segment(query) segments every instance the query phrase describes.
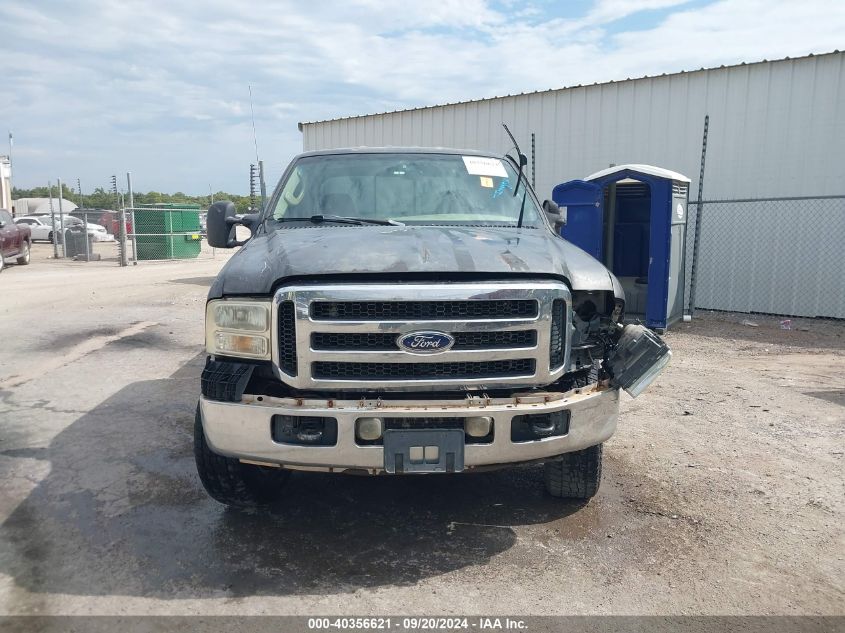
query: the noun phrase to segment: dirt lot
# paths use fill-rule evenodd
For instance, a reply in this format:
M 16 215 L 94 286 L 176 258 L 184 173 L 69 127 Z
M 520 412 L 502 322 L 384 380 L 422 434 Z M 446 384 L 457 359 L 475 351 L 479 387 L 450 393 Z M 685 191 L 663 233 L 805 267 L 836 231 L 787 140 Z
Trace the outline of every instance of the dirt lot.
M 125 269 L 106 263 L 54 263 L 39 245 L 31 267 L 10 267 L 0 275 L 0 612 L 22 614 L 323 613 L 510 614 L 837 614 L 845 604 L 845 455 L 845 323 L 792 319 L 792 330 L 782 330 L 776 318 L 703 313 L 666 335 L 676 356 L 665 374 L 637 401 L 625 396 L 619 431 L 607 444 L 604 479 L 598 497 L 583 507 L 544 496 L 538 467 L 456 477 L 376 478 L 294 474 L 284 505 L 272 513 L 244 514 L 226 510 L 204 495 L 194 470 L 190 435 L 202 362 L 202 310 L 206 289 L 225 257 L 180 263 L 146 263 Z

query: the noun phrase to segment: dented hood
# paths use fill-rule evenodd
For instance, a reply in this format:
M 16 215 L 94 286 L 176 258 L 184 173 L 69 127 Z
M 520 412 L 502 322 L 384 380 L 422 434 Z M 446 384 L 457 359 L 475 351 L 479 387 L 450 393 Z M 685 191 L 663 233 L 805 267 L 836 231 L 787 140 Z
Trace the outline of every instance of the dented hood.
M 322 226 L 281 229 L 252 238 L 224 267 L 211 287 L 209 298 L 233 295 L 268 294 L 284 279 L 326 275 L 354 275 L 410 273 L 440 275 L 452 273 L 508 276 L 512 274 L 550 276 L 568 280 L 574 290 L 613 290 L 612 277 L 604 266 L 582 250 L 543 229 L 423 226 Z

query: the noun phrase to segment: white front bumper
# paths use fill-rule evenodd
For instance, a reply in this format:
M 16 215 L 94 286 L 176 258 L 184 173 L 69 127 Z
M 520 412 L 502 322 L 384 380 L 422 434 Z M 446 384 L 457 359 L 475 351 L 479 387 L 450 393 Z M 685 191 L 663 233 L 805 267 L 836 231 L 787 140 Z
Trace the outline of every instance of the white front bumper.
M 313 400 L 261 397 L 245 395 L 240 403 L 223 402 L 200 398 L 200 405 L 204 431 L 209 446 L 218 454 L 247 460 L 285 465 L 294 468 L 336 471 L 363 470 L 375 473 L 385 468 L 382 446 L 358 446 L 353 433 L 357 417 L 376 415 L 394 417 L 443 417 L 492 416 L 494 420 L 494 441 L 488 444 L 468 444 L 465 448 L 464 464 L 466 469 L 537 460 L 581 449 L 604 442 L 615 432 L 619 407 L 619 391 L 609 387 L 598 388 L 590 387 L 579 392 L 535 394 L 496 399 L 455 401 L 367 401 Z M 336 446 L 302 446 L 277 443 L 272 439 L 271 421 L 274 414 L 331 417 L 337 418 L 338 433 Z M 560 410 L 570 410 L 569 431 L 566 435 L 528 442 L 512 443 L 510 437 L 511 418 L 516 415 L 545 413 Z

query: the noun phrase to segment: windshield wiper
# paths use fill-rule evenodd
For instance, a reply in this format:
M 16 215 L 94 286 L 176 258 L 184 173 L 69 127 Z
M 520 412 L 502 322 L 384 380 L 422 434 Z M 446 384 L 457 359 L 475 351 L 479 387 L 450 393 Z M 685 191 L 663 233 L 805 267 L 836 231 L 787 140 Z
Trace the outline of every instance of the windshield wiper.
M 404 226 L 404 224 L 395 220 L 389 219 L 368 218 L 347 216 L 327 215 L 315 215 L 310 218 L 313 223 L 327 222 L 358 224 L 386 225 L 395 226 Z
M 308 217 L 285 217 L 274 219 L 278 222 L 292 222 L 296 221 L 305 222 L 310 222 L 314 224 L 320 224 L 324 222 L 328 222 L 359 225 L 375 225 L 406 226 L 402 223 L 391 219 L 381 219 L 331 215 L 323 215 L 319 214 Z

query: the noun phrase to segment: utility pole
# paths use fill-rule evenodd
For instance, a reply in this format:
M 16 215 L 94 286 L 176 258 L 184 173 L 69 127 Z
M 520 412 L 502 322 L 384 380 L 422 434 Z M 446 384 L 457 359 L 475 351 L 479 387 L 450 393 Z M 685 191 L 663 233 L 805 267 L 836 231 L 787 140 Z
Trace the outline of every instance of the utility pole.
M 126 222 L 125 208 L 122 208 L 118 191 L 116 174 L 111 177 L 112 192 L 114 199 L 115 212 L 117 213 L 118 222 L 119 244 L 119 264 L 122 268 L 128 265 L 127 257 Z
M 257 179 L 257 170 L 255 164 L 250 164 L 249 192 L 250 200 L 250 211 L 254 212 L 257 205 L 256 201 Z
M 131 172 L 127 172 L 127 185 L 129 201 L 130 222 L 133 250 L 133 265 L 137 265 L 137 246 L 136 235 L 137 231 L 135 226 L 134 205 L 134 197 L 131 176 Z
M 88 230 L 87 212 L 84 209 L 84 202 L 82 194 L 81 183 L 79 178 L 77 178 L 79 205 L 82 215 L 85 243 L 85 261 L 87 262 L 91 261 L 91 257 Z
M 53 204 L 53 195 L 52 182 L 48 180 L 48 190 L 51 221 L 51 229 L 54 255 L 54 259 L 58 259 L 58 236 L 56 230 L 55 210 Z
M 10 184 L 10 188 L 13 188 L 13 134 L 11 129 L 8 134 L 9 152 L 9 169 L 10 173 L 9 176 Z M 10 192 L 10 198 L 11 196 L 11 190 Z
M 264 165 L 263 161 L 258 161 L 259 173 L 259 179 L 261 198 L 261 212 L 263 212 L 266 206 L 266 187 L 264 175 Z
M 61 179 L 58 179 L 58 199 L 59 215 L 61 236 L 62 252 L 62 258 L 66 258 L 66 253 L 65 234 L 63 213 L 62 204 L 63 191 L 62 187 L 62 183 Z M 87 234 L 86 237 L 87 240 Z

